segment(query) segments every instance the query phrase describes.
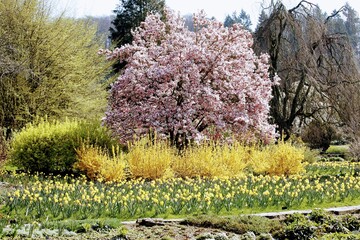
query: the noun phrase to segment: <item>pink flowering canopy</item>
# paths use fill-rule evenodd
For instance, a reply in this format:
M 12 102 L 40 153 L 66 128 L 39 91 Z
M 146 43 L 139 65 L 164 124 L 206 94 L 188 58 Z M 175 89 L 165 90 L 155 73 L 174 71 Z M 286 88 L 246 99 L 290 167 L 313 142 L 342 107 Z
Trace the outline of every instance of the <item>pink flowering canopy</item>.
M 194 32 L 189 31 L 184 24 L 184 20 L 167 9 L 166 14 L 166 22 L 162 22 L 159 15 L 149 15 L 143 23 L 133 33 L 134 39 L 132 44 L 123 46 L 112 51 L 102 51 L 110 59 L 116 59 L 127 62 L 126 67 L 112 87 L 108 110 L 104 119 L 105 123 L 125 142 L 136 136 L 148 133 L 150 129 L 155 130 L 159 136 L 167 137 L 174 141 L 178 141 L 185 137 L 187 141 L 206 139 L 215 135 L 221 138 L 225 136 L 239 136 L 266 141 L 271 140 L 275 134 L 275 127 L 268 123 L 269 106 L 272 85 L 277 83 L 272 82 L 268 73 L 268 55 L 256 56 L 251 48 L 253 43 L 251 34 L 240 25 L 236 24 L 229 28 L 225 28 L 222 23 L 207 19 L 203 12 L 194 15 Z

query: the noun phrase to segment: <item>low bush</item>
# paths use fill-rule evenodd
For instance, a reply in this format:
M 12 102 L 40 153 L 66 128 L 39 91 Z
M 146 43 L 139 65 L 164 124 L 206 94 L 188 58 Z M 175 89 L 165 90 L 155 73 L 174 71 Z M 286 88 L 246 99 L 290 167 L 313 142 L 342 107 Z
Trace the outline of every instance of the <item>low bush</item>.
M 349 145 L 331 145 L 326 151 L 327 154 L 333 154 L 346 155 L 349 151 Z
M 307 147 L 304 147 L 304 159 L 303 161 L 307 163 L 314 163 L 319 160 L 320 160 L 320 151 L 316 149 L 311 149 Z
M 103 180 L 107 181 L 118 182 L 126 178 L 125 171 L 126 164 L 125 159 L 125 155 L 121 152 L 118 147 L 116 150 L 114 146 L 112 149 L 112 155 L 110 156 L 108 152 L 103 150 L 99 147 L 83 143 L 77 151 L 76 149 L 78 161 L 74 164 L 74 168 L 79 170 L 85 173 L 88 178 L 95 180 Z
M 270 145 L 260 148 L 252 153 L 251 158 L 251 166 L 256 173 L 261 173 L 273 175 L 286 175 L 286 176 L 299 173 L 304 171 L 303 165 L 305 148 L 301 147 L 294 146 L 290 143 L 281 141 L 275 145 Z
M 304 142 L 308 144 L 310 148 L 315 149 L 320 149 L 324 152 L 329 148 L 331 141 L 335 139 L 337 137 L 335 129 L 330 124 L 321 122 L 319 121 L 312 121 L 306 128 L 301 137 Z
M 86 141 L 90 144 L 99 146 L 105 149 L 111 149 L 111 146 L 116 144 L 115 140 L 111 138 L 110 134 L 107 129 L 101 126 L 99 121 L 90 122 L 77 120 L 53 121 L 42 120 L 37 124 L 29 124 L 21 131 L 15 135 L 9 152 L 11 163 L 20 169 L 32 172 L 57 173 L 72 172 L 72 167 L 76 160 L 76 150 L 80 147 L 82 142 Z
M 177 176 L 184 177 L 196 177 L 194 176 L 211 177 L 238 176 L 243 174 L 243 170 L 246 168 L 248 160 L 250 156 L 251 148 L 241 144 L 239 142 L 235 142 L 231 145 L 227 144 L 220 145 L 215 142 L 210 142 L 210 143 L 197 146 L 193 146 L 189 148 L 183 153 L 181 157 L 176 158 L 172 166 Z
M 127 154 L 127 158 L 129 170 L 132 177 L 135 178 L 153 179 L 162 178 L 172 177 L 173 175 L 171 168 L 171 164 L 172 160 L 176 157 L 176 149 L 170 146 L 168 142 L 156 139 L 156 135 L 153 139 L 151 136 L 139 139 L 129 144 L 129 150 Z

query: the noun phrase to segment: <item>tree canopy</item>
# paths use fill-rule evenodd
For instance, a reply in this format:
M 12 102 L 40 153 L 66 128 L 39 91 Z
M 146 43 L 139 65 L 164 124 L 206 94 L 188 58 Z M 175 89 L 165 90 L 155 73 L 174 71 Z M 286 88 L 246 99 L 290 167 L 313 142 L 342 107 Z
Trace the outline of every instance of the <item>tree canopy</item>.
M 270 56 L 270 75 L 279 74 L 281 81 L 279 85 L 273 86 L 273 98 L 271 102 L 271 115 L 274 122 L 278 127 L 279 133 L 283 134 L 287 140 L 293 132 L 296 125 L 304 124 L 310 119 L 317 119 L 325 121 L 332 121 L 340 116 L 338 100 L 344 97 L 350 89 L 345 90 L 344 86 L 354 86 L 358 75 L 356 63 L 348 36 L 340 32 L 332 31 L 339 11 L 329 16 L 321 12 L 318 6 L 307 1 L 301 1 L 294 8 L 288 9 L 279 1 L 272 6 L 269 16 L 262 21 L 255 33 L 255 52 L 268 52 Z
M 100 116 L 106 104 L 106 92 L 99 83 L 104 74 L 104 62 L 96 53 L 101 46 L 95 39 L 95 33 L 96 29 L 82 21 L 67 18 L 62 15 L 54 15 L 46 1 L 40 0 L 2 0 L 0 4 L 0 122 L 0 128 L 5 128 L 9 130 L 19 129 L 39 116 L 57 117 L 83 117 Z
M 274 83 L 270 80 L 268 72 L 268 56 L 263 54 L 258 57 L 254 53 L 251 47 L 253 43 L 251 34 L 240 25 L 235 24 L 228 28 L 224 27 L 222 23 L 207 19 L 205 14 L 201 13 L 194 16 L 194 32 L 189 31 L 182 18 L 178 17 L 171 11 L 167 11 L 164 22 L 160 15 L 149 15 L 143 23 L 134 32 L 132 44 L 125 45 L 112 51 L 104 51 L 108 58 L 127 62 L 124 71 L 112 87 L 108 110 L 104 122 L 125 141 L 133 138 L 134 134 L 140 135 L 148 133 L 151 129 L 156 131 L 160 136 L 167 137 L 175 144 L 180 144 L 187 141 L 204 139 L 208 137 L 215 136 L 222 139 L 232 134 L 249 140 L 254 138 L 269 141 L 274 137 L 274 126 L 268 123 L 269 103 L 271 96 L 271 88 Z

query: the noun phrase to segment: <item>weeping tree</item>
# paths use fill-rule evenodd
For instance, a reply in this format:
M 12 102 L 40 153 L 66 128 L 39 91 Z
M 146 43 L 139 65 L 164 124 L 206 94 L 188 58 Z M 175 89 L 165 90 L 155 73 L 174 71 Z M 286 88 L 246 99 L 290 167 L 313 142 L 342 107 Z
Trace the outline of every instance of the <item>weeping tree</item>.
M 272 5 L 269 16 L 259 24 L 254 35 L 255 41 L 254 48 L 256 53 L 267 52 L 270 57 L 270 76 L 274 77 L 276 72 L 281 80 L 280 85 L 273 85 L 273 96 L 270 113 L 272 120 L 278 127 L 278 131 L 286 141 L 294 131 L 294 126 L 300 126 L 310 119 L 319 119 L 325 121 L 335 121 L 344 117 L 341 104 L 346 104 L 345 98 L 341 103 L 336 101 L 343 97 L 349 87 L 353 88 L 356 84 L 358 73 L 352 47 L 346 34 L 339 32 L 329 31 L 333 19 L 341 12 L 343 8 L 329 16 L 321 12 L 318 6 L 306 1 L 302 1 L 293 8 L 288 9 L 279 1 Z

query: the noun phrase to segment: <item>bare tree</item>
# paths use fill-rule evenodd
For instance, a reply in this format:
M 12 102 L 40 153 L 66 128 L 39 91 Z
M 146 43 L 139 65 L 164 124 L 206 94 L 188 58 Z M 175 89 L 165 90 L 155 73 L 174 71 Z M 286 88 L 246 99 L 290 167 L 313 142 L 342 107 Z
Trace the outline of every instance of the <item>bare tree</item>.
M 280 1 L 273 3 L 269 17 L 258 26 L 256 31 L 254 48 L 257 53 L 266 52 L 270 55 L 271 66 L 269 70 L 272 76 L 279 75 L 281 79 L 280 85 L 273 87 L 273 98 L 271 102 L 271 114 L 273 122 L 278 125 L 278 131 L 286 141 L 294 130 L 294 125 L 302 126 L 309 119 L 337 120 L 340 114 L 339 105 L 336 99 L 341 97 L 339 90 L 344 91 L 347 85 L 354 86 L 358 73 L 351 45 L 346 34 L 329 32 L 328 27 L 333 17 L 337 15 L 342 9 L 327 17 L 316 5 L 304 0 L 288 11 Z

